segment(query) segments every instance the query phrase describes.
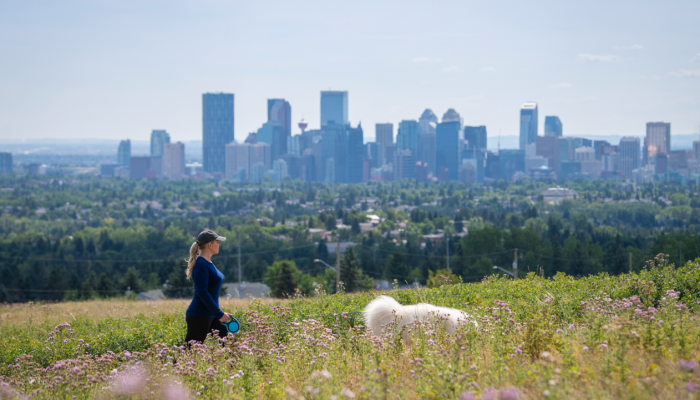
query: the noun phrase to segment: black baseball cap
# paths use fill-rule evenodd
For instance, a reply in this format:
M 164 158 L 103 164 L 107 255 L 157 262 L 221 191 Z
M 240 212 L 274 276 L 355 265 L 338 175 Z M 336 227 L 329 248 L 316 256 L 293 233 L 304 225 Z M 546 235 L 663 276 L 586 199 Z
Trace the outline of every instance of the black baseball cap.
M 218 235 L 214 232 L 210 230 L 205 230 L 200 233 L 197 238 L 197 243 L 201 246 L 202 246 L 211 242 L 215 240 L 217 240 L 221 242 L 226 240 L 226 237 L 220 236 Z

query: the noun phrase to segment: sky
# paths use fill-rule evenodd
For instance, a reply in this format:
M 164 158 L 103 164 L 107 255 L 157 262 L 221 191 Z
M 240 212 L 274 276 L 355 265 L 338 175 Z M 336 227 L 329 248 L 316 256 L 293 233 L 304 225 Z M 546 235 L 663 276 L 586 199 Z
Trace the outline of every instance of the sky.
M 451 107 L 461 114 L 465 125 L 486 125 L 490 139 L 519 133 L 519 109 L 526 100 L 539 103 L 539 132 L 542 136 L 545 115 L 559 115 L 566 136 L 605 135 L 644 136 L 646 121 L 671 122 L 672 135 L 700 132 L 700 1 L 600 1 L 572 2 L 550 1 L 327 1 L 121 0 L 61 1 L 0 0 L 0 140 L 60 138 L 147 140 L 152 129 L 167 129 L 174 141 L 202 139 L 202 94 L 208 92 L 235 93 L 235 138 L 240 141 L 266 121 L 266 99 L 286 98 L 292 106 L 293 135 L 299 132 L 296 123 L 304 118 L 312 130 L 320 125 L 320 90 L 348 90 L 350 123 L 362 123 L 366 141 L 374 140 L 375 124 L 418 118 L 427 107 L 440 117 Z

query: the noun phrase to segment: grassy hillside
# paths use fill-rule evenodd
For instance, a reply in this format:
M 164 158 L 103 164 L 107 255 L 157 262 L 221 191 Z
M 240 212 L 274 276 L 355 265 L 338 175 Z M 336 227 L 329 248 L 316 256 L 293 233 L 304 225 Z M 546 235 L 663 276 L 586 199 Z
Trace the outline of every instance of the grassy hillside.
M 326 295 L 282 301 L 255 301 L 223 300 L 223 308 L 239 316 L 246 324 L 242 333 L 221 344 L 212 339 L 188 352 L 183 350 L 185 300 L 152 303 L 111 300 L 39 305 L 19 305 L 0 307 L 2 345 L 0 349 L 0 389 L 4 395 L 32 394 L 37 398 L 276 398 L 305 399 L 350 398 L 434 399 L 597 398 L 696 398 L 699 394 L 700 325 L 698 318 L 700 295 L 700 267 L 697 262 L 676 269 L 657 257 L 643 272 L 613 277 L 605 275 L 577 279 L 561 274 L 550 280 L 533 276 L 515 281 L 495 276 L 480 283 L 443 286 L 432 290 L 393 291 L 388 293 L 404 305 L 422 301 L 463 309 L 478 318 L 480 328 L 466 327 L 453 337 L 428 324 L 411 329 L 412 345 L 406 346 L 395 332 L 376 339 L 366 332 L 357 313 L 378 293 Z

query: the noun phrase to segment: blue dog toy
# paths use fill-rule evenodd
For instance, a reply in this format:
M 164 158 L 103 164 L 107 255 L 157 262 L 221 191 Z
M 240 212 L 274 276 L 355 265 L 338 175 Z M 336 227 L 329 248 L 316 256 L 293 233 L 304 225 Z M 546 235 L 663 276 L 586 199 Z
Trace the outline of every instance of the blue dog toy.
M 230 319 L 227 321 L 222 323 L 227 329 L 228 332 L 236 334 L 240 329 L 240 324 L 238 320 L 234 317 L 230 315 Z

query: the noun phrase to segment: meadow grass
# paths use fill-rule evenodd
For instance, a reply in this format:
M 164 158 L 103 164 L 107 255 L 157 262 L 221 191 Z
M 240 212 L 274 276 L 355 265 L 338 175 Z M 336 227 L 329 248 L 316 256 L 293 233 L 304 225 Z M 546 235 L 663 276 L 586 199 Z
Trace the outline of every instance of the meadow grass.
M 387 293 L 403 304 L 422 302 L 462 309 L 476 317 L 480 327 L 464 326 L 453 336 L 429 321 L 408 328 L 411 346 L 401 340 L 401 332 L 391 328 L 380 338 L 367 333 L 357 313 L 379 293 L 327 295 L 320 289 L 315 297 L 279 301 L 270 299 L 247 301 L 222 299 L 222 308 L 237 315 L 245 324 L 240 334 L 224 339 L 212 339 L 186 350 L 182 342 L 185 333 L 184 312 L 188 301 L 147 302 L 111 300 L 38 305 L 17 305 L 1 307 L 0 398 L 26 395 L 36 398 L 180 398 L 397 399 L 430 399 L 621 398 L 625 399 L 698 398 L 700 339 L 698 316 L 700 296 L 700 267 L 697 261 L 676 269 L 659 256 L 643 272 L 613 277 L 602 275 L 577 279 L 561 274 L 549 280 L 531 274 L 525 279 L 513 280 L 495 276 L 473 284 L 446 285 L 435 289 L 394 290 Z

